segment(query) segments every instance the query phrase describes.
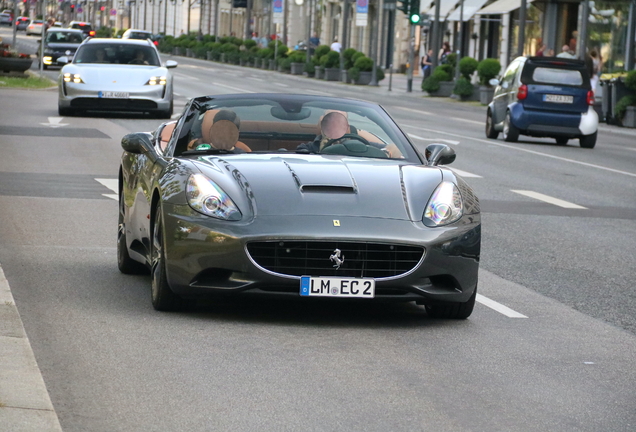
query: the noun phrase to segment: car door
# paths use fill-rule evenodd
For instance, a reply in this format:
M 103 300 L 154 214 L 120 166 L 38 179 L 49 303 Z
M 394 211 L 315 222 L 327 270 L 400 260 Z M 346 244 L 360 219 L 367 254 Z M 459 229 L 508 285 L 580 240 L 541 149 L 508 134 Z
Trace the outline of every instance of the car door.
M 492 113 L 494 122 L 498 124 L 503 122 L 510 100 L 513 84 L 519 65 L 519 61 L 513 61 L 505 71 L 497 88 L 493 97 L 494 112 Z

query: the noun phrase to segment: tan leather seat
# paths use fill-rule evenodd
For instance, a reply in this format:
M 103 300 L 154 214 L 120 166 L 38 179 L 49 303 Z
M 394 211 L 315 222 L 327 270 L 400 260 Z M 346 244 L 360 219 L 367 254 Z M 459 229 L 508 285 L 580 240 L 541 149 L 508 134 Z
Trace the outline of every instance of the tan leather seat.
M 168 123 L 162 130 L 160 134 L 160 146 L 162 151 L 165 150 L 176 126 L 177 121 L 173 121 L 173 122 Z

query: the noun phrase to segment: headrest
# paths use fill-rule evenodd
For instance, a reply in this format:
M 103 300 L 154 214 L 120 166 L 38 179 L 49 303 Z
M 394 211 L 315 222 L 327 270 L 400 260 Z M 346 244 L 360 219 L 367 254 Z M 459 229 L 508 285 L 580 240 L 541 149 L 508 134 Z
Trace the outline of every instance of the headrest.
M 213 110 L 209 110 L 205 112 L 204 117 L 202 121 L 201 128 L 201 134 L 202 142 L 207 143 L 211 143 L 209 133 L 211 125 L 212 126 L 215 115 L 220 111 L 213 108 Z
M 161 141 L 165 141 L 165 142 L 169 141 L 170 138 L 174 130 L 176 125 L 176 121 L 167 124 L 162 130 L 160 136 Z
M 232 121 L 226 120 L 219 120 L 209 128 L 210 143 L 216 148 L 219 149 L 231 150 L 237 143 L 239 136 L 239 131 L 237 126 Z

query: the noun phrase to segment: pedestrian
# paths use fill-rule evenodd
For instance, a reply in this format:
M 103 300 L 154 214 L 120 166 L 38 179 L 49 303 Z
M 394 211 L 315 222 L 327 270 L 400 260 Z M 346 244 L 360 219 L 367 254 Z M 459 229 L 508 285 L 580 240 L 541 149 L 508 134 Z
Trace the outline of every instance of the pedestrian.
M 539 49 L 536 53 L 535 55 L 539 57 L 540 57 L 544 56 L 547 48 L 548 47 L 544 44 L 542 44 Z
M 425 79 L 429 77 L 431 73 L 432 64 L 432 60 L 433 50 L 429 49 L 427 53 L 422 56 L 421 62 L 421 66 L 423 79 Z
M 590 56 L 592 60 L 592 67 L 591 82 L 592 90 L 595 91 L 599 83 L 602 66 L 599 53 L 594 49 L 590 52 Z
M 447 62 L 447 58 L 448 56 L 451 52 L 451 48 L 449 42 L 444 42 L 438 54 L 438 59 L 440 63 L 440 64 L 444 64 Z
M 575 56 L 571 53 L 569 45 L 565 44 L 567 45 L 563 45 L 562 50 L 562 52 L 555 57 L 564 58 L 576 59 L 576 56 Z
M 340 53 L 342 46 L 338 41 L 338 39 L 339 38 L 335 37 L 333 42 L 330 47 L 332 51 L 336 51 L 336 52 Z
M 309 51 L 312 56 L 315 50 L 320 44 L 320 40 L 316 33 L 314 31 L 313 36 L 309 38 Z

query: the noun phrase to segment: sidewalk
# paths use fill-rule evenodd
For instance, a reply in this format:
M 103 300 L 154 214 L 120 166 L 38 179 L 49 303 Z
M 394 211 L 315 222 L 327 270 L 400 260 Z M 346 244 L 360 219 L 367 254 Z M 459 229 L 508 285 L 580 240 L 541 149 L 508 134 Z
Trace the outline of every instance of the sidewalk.
M 0 266 L 0 430 L 15 432 L 62 432 L 57 415 L 53 407 L 39 368 L 34 355 L 4 273 Z

